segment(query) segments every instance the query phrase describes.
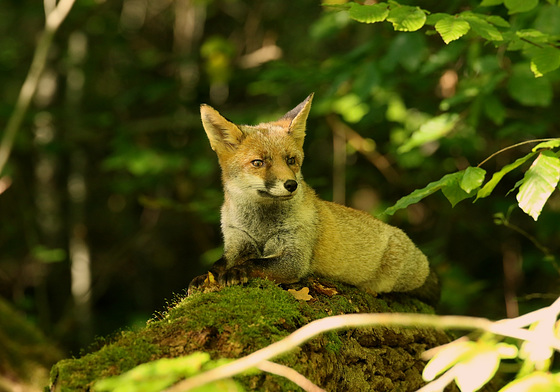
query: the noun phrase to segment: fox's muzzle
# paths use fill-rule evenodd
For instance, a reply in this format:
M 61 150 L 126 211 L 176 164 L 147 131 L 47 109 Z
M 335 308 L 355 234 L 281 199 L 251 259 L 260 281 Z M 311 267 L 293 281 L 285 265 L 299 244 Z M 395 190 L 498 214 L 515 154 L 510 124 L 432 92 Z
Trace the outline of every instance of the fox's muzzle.
M 291 193 L 292 193 L 297 189 L 298 185 L 297 181 L 291 179 L 289 180 L 288 180 L 283 184 L 285 189 Z

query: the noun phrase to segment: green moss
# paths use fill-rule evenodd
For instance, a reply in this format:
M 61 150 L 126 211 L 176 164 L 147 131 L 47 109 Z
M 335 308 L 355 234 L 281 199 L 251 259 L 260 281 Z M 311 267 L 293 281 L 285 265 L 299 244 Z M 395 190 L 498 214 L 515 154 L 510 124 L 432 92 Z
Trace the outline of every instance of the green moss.
M 339 352 L 343 345 L 343 343 L 339 336 L 338 332 L 336 331 L 330 331 L 326 333 L 325 332 L 325 336 L 328 341 L 325 346 L 327 350 L 335 353 Z
M 224 327 L 229 328 L 233 338 L 243 345 L 249 342 L 265 345 L 281 336 L 286 336 L 285 328 L 294 329 L 302 323 L 299 306 L 293 296 L 270 281 L 259 279 L 254 279 L 246 286 L 233 286 L 225 288 L 218 292 L 195 294 L 180 301 L 177 306 L 169 310 L 166 318 L 168 322 L 181 321 L 186 329 L 193 330 L 199 330 L 208 327 L 216 327 L 219 333 L 224 332 Z M 232 324 L 238 327 L 231 330 Z
M 86 386 L 91 386 L 94 380 L 120 374 L 133 368 L 138 365 L 149 361 L 157 357 L 160 351 L 157 345 L 151 343 L 141 336 L 130 332 L 123 332 L 121 339 L 114 343 L 105 346 L 98 351 L 84 356 L 78 359 L 69 359 L 58 362 L 51 371 L 51 380 L 65 380 L 60 391 L 84 390 Z

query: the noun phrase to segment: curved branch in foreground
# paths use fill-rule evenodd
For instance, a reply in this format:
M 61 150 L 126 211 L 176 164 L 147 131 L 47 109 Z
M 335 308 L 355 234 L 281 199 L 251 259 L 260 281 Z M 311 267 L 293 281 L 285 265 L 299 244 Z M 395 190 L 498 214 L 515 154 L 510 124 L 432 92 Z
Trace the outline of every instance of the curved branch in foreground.
M 370 314 L 354 314 L 334 316 L 314 321 L 297 330 L 283 339 L 235 361 L 182 381 L 169 388 L 166 392 L 174 392 L 185 391 L 215 381 L 236 375 L 251 368 L 258 367 L 261 362 L 271 359 L 296 347 L 316 336 L 329 330 L 376 325 L 389 326 L 432 327 L 441 329 L 480 330 L 503 336 L 529 341 L 542 342 L 543 337 L 540 333 L 522 328 L 544 318 L 556 318 L 560 310 L 560 297 L 550 306 L 514 319 L 495 322 L 482 318 L 463 316 L 443 316 L 416 314 L 392 313 Z M 550 346 L 560 352 L 560 339 L 550 336 Z

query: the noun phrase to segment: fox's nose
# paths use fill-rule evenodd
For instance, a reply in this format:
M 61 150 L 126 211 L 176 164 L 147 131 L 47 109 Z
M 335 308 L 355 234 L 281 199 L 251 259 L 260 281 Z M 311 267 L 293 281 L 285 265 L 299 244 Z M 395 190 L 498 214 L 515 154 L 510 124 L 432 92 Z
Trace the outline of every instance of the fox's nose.
M 285 189 L 292 193 L 293 192 L 297 189 L 298 183 L 294 180 L 287 180 L 284 184 Z

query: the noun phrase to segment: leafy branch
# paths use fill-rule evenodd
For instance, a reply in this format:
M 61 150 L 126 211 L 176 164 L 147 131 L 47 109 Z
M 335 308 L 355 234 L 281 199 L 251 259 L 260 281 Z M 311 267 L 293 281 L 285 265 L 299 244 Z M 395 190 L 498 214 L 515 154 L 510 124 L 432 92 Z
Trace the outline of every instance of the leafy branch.
M 536 156 L 528 170 L 512 190 L 519 188 L 517 199 L 519 207 L 536 221 L 549 197 L 556 188 L 560 180 L 560 163 L 559 152 L 554 152 L 560 145 L 560 138 L 535 140 L 519 143 L 501 150 L 493 154 L 476 167 L 469 167 L 456 173 L 448 174 L 437 181 L 430 183 L 425 187 L 414 191 L 410 194 L 400 199 L 392 206 L 385 210 L 384 214 L 393 215 L 397 210 L 405 208 L 440 190 L 454 207 L 459 202 L 465 199 L 475 197 L 475 201 L 489 196 L 504 176 Z M 483 185 L 486 171 L 479 167 L 489 159 L 506 150 L 526 144 L 540 142 L 531 152 L 504 167 L 499 171 L 493 174 L 492 178 Z
M 426 25 L 432 26 L 446 44 L 461 38 L 469 33 L 479 37 L 497 46 L 505 45 L 508 51 L 521 50 L 531 59 L 530 67 L 535 77 L 540 77 L 560 67 L 560 50 L 557 37 L 534 29 L 516 31 L 504 18 L 497 15 L 488 15 L 479 12 L 465 11 L 456 14 L 438 13 L 433 14 L 428 11 L 416 6 L 401 5 L 395 0 L 390 1 L 367 5 L 352 2 L 342 5 L 332 5 L 326 2 L 324 6 L 346 11 L 351 19 L 363 23 L 377 23 L 387 21 L 391 23 L 395 31 L 413 32 L 419 30 Z M 524 13 L 533 10 L 538 4 L 538 0 L 525 1 L 495 0 L 484 0 L 479 6 L 484 7 L 504 5 L 510 14 Z
M 30 105 L 32 99 L 36 91 L 40 78 L 45 67 L 54 35 L 68 14 L 76 0 L 60 0 L 57 5 L 56 0 L 44 0 L 44 7 L 46 19 L 44 31 L 42 33 L 37 44 L 29 71 L 20 91 L 18 98 L 13 111 L 6 125 L 0 145 L 0 174 L 1 174 L 9 158 L 15 138 L 21 126 L 24 117 Z

